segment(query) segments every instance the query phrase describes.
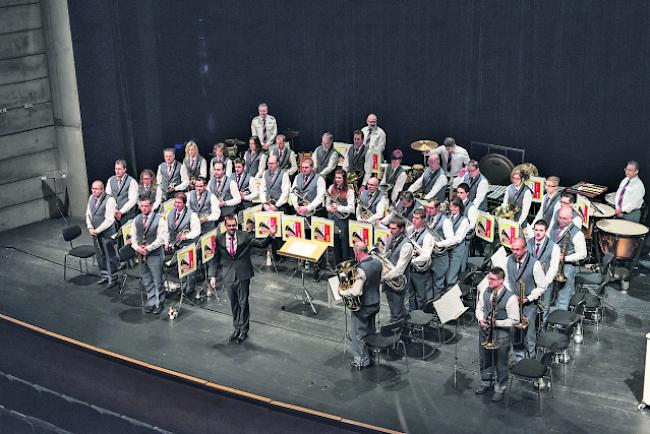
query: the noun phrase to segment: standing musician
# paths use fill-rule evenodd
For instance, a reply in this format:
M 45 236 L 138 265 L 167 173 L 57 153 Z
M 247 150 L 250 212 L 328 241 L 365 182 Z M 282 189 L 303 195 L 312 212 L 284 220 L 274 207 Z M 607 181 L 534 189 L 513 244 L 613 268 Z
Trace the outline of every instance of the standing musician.
M 512 184 L 509 185 L 506 190 L 503 201 L 503 205 L 513 204 L 519 209 L 514 218 L 522 229 L 526 227 L 528 215 L 532 202 L 532 192 L 528 186 L 524 183 L 528 178 L 528 173 L 521 170 L 513 170 L 511 173 L 511 178 Z
M 517 296 L 504 285 L 505 272 L 499 267 L 493 267 L 487 275 L 488 287 L 479 295 L 476 305 L 475 314 L 480 326 L 479 337 L 479 348 L 481 383 L 475 391 L 476 395 L 482 395 L 488 392 L 490 388 L 494 387 L 493 402 L 498 402 L 502 400 L 508 384 L 509 373 L 508 364 L 508 359 L 511 343 L 510 330 L 513 325 L 519 322 L 519 309 Z M 482 345 L 491 338 L 498 344 L 498 349 L 486 349 Z
M 140 197 L 144 194 L 150 195 L 152 202 L 153 211 L 157 211 L 159 206 L 162 202 L 163 193 L 161 188 L 156 184 L 155 179 L 155 175 L 152 170 L 148 169 L 144 169 L 140 174 L 140 180 L 138 188 L 138 197 Z
M 168 241 L 168 227 L 160 214 L 152 212 L 151 198 L 145 195 L 139 199 L 139 206 L 141 214 L 137 216 L 134 222 L 134 228 L 131 247 L 146 260 L 142 273 L 142 284 L 146 292 L 145 311 L 148 313 L 159 314 L 164 308 L 165 295 L 163 289 L 163 266 L 164 258 L 163 245 Z
M 468 218 L 463 215 L 465 208 L 460 198 L 456 197 L 451 201 L 449 206 L 450 212 L 449 218 L 452 224 L 453 234 L 452 238 L 446 238 L 451 244 L 449 268 L 447 272 L 446 281 L 447 288 L 457 283 L 459 274 L 468 254 L 468 243 L 466 240 L 466 236 L 469 230 L 469 223 Z
M 232 159 L 228 157 L 228 151 L 225 143 L 216 143 L 213 148 L 213 157 L 210 162 L 210 168 L 214 168 L 214 163 L 219 162 L 224 163 L 226 176 L 230 177 L 233 171 L 233 163 Z M 209 175 L 212 176 L 212 174 Z
M 548 225 L 544 218 L 535 222 L 533 226 L 533 237 L 528 240 L 527 245 L 528 253 L 541 262 L 545 275 L 545 290 L 543 294 L 543 307 L 544 313 L 543 322 L 545 322 L 548 315 L 550 306 L 553 281 L 558 269 L 560 254 L 560 247 L 547 237 L 547 233 Z
M 415 193 L 420 189 L 424 194 L 424 199 L 429 200 L 434 197 L 440 201 L 444 200 L 446 192 L 446 188 L 448 181 L 447 177 L 441 168 L 439 155 L 433 154 L 428 157 L 427 162 L 428 166 L 420 177 L 409 187 L 408 191 Z
M 388 225 L 391 234 L 386 241 L 386 248 L 384 256 L 392 263 L 393 269 L 383 275 L 381 280 L 384 284 L 384 288 L 389 306 L 390 318 L 391 322 L 399 320 L 406 316 L 406 311 L 404 301 L 405 297 L 409 290 L 410 278 L 410 269 L 409 265 L 413 255 L 413 246 L 409 241 L 405 233 L 406 221 L 399 219 L 395 219 Z M 405 276 L 407 280 L 406 287 L 401 291 L 393 291 L 385 282 L 401 275 Z
M 265 151 L 273 144 L 278 131 L 276 119 L 272 116 L 268 114 L 268 106 L 265 102 L 261 102 L 258 106 L 258 116 L 254 117 L 251 122 L 251 135 L 259 138 L 261 142 L 261 145 Z
M 138 182 L 126 173 L 127 166 L 126 161 L 121 159 L 116 161 L 114 166 L 115 176 L 110 177 L 106 186 L 106 193 L 115 199 L 117 206 L 114 216 L 118 228 L 131 219 L 136 216 L 136 207 L 138 199 Z
M 414 253 L 411 262 L 411 284 L 409 288 L 409 310 L 423 309 L 425 302 L 433 298 L 433 277 L 430 265 L 425 264 L 431 260 L 434 245 L 434 241 L 433 237 L 426 226 L 426 213 L 424 209 L 416 209 L 413 214 L 412 221 L 412 228 L 407 231 L 407 235 L 412 243 L 417 244 L 417 249 L 414 245 Z M 426 269 L 419 271 L 423 265 L 427 265 Z
M 208 190 L 215 195 L 219 203 L 222 217 L 229 214 L 233 214 L 236 208 L 241 202 L 241 197 L 236 182 L 225 175 L 224 164 L 220 162 L 215 162 L 213 169 L 213 176 L 208 185 Z
M 573 225 L 573 212 L 572 208 L 562 207 L 558 213 L 558 224 L 551 232 L 551 238 L 560 248 L 560 264 L 565 265 L 558 272 L 562 272 L 566 278 L 566 282 L 558 288 L 556 308 L 562 310 L 568 310 L 569 301 L 575 292 L 575 277 L 578 265 L 587 255 L 587 250 L 584 235 L 579 226 Z M 558 281 L 554 285 L 561 285 Z
M 268 160 L 268 168 L 265 172 L 261 180 L 259 191 L 260 199 L 263 205 L 264 211 L 286 211 L 286 205 L 289 197 L 291 186 L 288 173 L 284 170 L 280 168 L 278 155 L 271 155 Z
M 236 158 L 234 164 L 235 172 L 229 177 L 230 182 L 235 182 L 241 201 L 237 209 L 245 209 L 253 206 L 252 201 L 257 198 L 259 193 L 256 180 L 251 175 L 245 171 L 245 164 L 244 160 L 240 158 Z
M 169 237 L 165 245 L 165 251 L 175 254 L 175 250 L 179 249 L 194 243 L 201 233 L 201 223 L 196 213 L 186 207 L 187 196 L 182 191 L 175 194 L 174 206 L 167 215 L 167 220 Z M 181 279 L 180 280 L 181 289 L 186 296 L 190 297 L 194 294 L 195 284 L 195 272 Z
M 370 152 L 377 152 L 381 155 L 384 151 L 386 143 L 386 133 L 382 128 L 378 126 L 378 117 L 374 114 L 369 114 L 366 119 L 367 125 L 360 130 L 362 131 L 365 139 L 364 143 Z
M 455 244 L 454 237 L 454 231 L 452 222 L 445 214 L 440 211 L 440 202 L 434 198 L 426 205 L 427 221 L 427 225 L 430 230 L 438 236 L 434 240 L 433 247 L 438 248 L 449 248 Z M 437 299 L 441 297 L 445 290 L 446 277 L 449 267 L 449 253 L 445 251 L 441 253 L 433 253 L 432 258 L 431 267 L 433 283 L 433 298 Z
M 446 137 L 443 142 L 444 146 L 437 148 L 434 152 L 438 151 L 440 156 L 442 165 L 450 179 L 458 176 L 461 170 L 466 167 L 470 160 L 469 154 L 466 149 L 456 144 L 455 138 L 450 137 Z
M 381 183 L 381 185 L 386 185 L 391 188 L 390 199 L 391 203 L 396 204 L 407 180 L 408 176 L 405 170 L 401 165 L 403 157 L 402 150 L 396 149 L 391 154 L 391 162 L 384 173 Z
M 117 285 L 118 281 L 117 273 L 119 265 L 112 236 L 115 232 L 114 222 L 115 218 L 116 202 L 114 198 L 105 193 L 104 189 L 104 185 L 102 181 L 97 180 L 92 183 L 90 195 L 86 211 L 86 223 L 89 234 L 93 237 L 96 254 L 97 264 L 102 278 L 96 283 L 100 284 L 107 283 L 109 288 Z
M 297 175 L 293 182 L 290 197 L 291 203 L 297 214 L 303 216 L 313 213 L 323 205 L 323 201 L 326 190 L 326 186 L 325 179 L 314 171 L 313 162 L 312 158 L 305 158 L 301 163 L 301 173 Z M 303 196 L 306 202 L 301 204 L 298 195 Z
M 207 178 L 208 175 L 207 170 L 207 162 L 205 158 L 200 155 L 198 146 L 195 141 L 191 140 L 187 142 L 185 149 L 185 156 L 183 162 L 190 179 L 189 188 L 194 189 L 194 181 L 199 177 Z
M 208 191 L 205 178 L 200 177 L 195 180 L 195 189 L 188 194 L 188 205 L 190 210 L 198 216 L 201 227 L 201 233 L 204 233 L 215 228 L 216 224 L 221 214 L 218 201 L 215 195 Z
M 620 183 L 615 196 L 615 213 L 616 217 L 635 222 L 639 222 L 641 218 L 641 210 L 644 200 L 645 191 L 644 184 L 638 176 L 639 172 L 639 163 L 635 161 L 629 161 L 625 168 L 625 177 Z
M 560 182 L 560 178 L 556 176 L 551 176 L 545 179 L 544 188 L 545 192 L 539 209 L 530 226 L 534 226 L 536 222 L 543 219 L 546 223 L 546 227 L 552 219 L 554 214 L 560 207 L 560 203 L 561 191 L 559 187 Z
M 162 188 L 164 200 L 166 200 L 174 196 L 175 192 L 181 192 L 186 190 L 189 184 L 189 176 L 185 165 L 176 161 L 175 156 L 175 152 L 173 148 L 166 148 L 163 152 L 165 161 L 158 166 L 156 180 L 157 185 Z
M 461 170 L 458 177 L 454 180 L 454 184 L 457 185 L 463 182 L 469 186 L 468 196 L 470 201 L 482 211 L 487 211 L 487 194 L 489 190 L 489 181 L 480 172 L 479 163 L 475 160 L 470 160 L 465 170 Z
M 279 168 L 287 173 L 288 177 L 293 177 L 298 171 L 297 161 L 295 152 L 286 145 L 286 137 L 282 134 L 278 134 L 275 140 L 276 146 L 272 149 L 271 154 L 277 156 Z
M 567 209 L 571 210 L 573 224 L 578 228 L 582 227 L 583 220 L 581 214 L 575 210 L 575 205 L 577 201 L 577 197 L 575 193 L 567 191 L 563 191 L 560 196 L 560 201 L 559 199 L 560 206 L 558 210 L 554 213 L 549 223 L 549 227 L 548 232 L 550 233 L 554 231 L 557 226 L 559 218 L 559 212 L 563 209 Z
M 333 145 L 333 135 L 329 132 L 325 132 L 322 136 L 321 144 L 315 150 L 312 156 L 314 163 L 314 169 L 318 174 L 326 179 L 330 179 L 333 178 L 333 173 L 336 168 L 338 163 L 339 155 Z
M 397 203 L 395 207 L 392 207 L 390 213 L 381 221 L 386 227 L 392 219 L 397 218 L 404 218 L 409 225 L 415 210 L 421 208 L 421 205 L 415 199 L 413 193 L 407 191 L 401 192 L 399 203 Z
M 475 233 L 478 211 L 477 207 L 469 198 L 469 193 L 470 189 L 468 184 L 462 182 L 456 189 L 456 197 L 460 198 L 464 206 L 463 214 L 468 220 L 468 231 L 465 238 L 468 243 L 468 253 L 465 258 L 461 267 L 461 271 L 465 271 L 468 256 L 477 249 L 482 256 L 484 249 L 484 241 L 477 237 L 475 237 Z
M 355 198 L 354 189 L 348 187 L 347 178 L 347 174 L 341 167 L 335 170 L 334 183 L 328 188 L 326 198 L 326 209 L 328 213 L 328 218 L 334 220 L 335 227 L 339 229 L 338 233 L 335 237 L 334 248 L 335 262 L 338 264 L 346 260 L 350 259 L 350 250 L 348 242 L 348 224 L 349 216 L 344 218 L 340 214 L 350 214 L 354 213 L 355 207 Z
M 250 257 L 252 247 L 265 249 L 275 236 L 276 230 L 275 226 L 270 227 L 269 237 L 258 240 L 250 233 L 237 230 L 238 223 L 235 215 L 228 215 L 224 218 L 227 232 L 217 235 L 215 255 L 209 265 L 208 272 L 212 288 L 216 287 L 216 277 L 217 267 L 221 265 L 223 272 L 222 277 L 229 295 L 233 320 L 234 331 L 230 337 L 230 341 L 240 343 L 246 340 L 249 329 L 249 320 L 250 316 L 249 305 L 249 293 L 250 279 L 254 276 L 254 272 Z
M 506 276 L 505 280 L 510 291 L 516 294 L 521 308 L 520 312 L 527 320 L 528 328 L 514 328 L 513 345 L 516 361 L 526 358 L 535 359 L 536 337 L 536 322 L 538 305 L 537 301 L 544 293 L 546 289 L 546 276 L 541 262 L 533 255 L 528 253 L 525 239 L 519 237 L 512 240 L 512 254 L 508 256 L 506 266 Z M 523 285 L 523 298 L 521 287 Z M 524 317 L 519 319 L 524 322 Z
M 356 241 L 353 248 L 354 256 L 358 263 L 355 272 L 355 280 L 351 288 L 347 290 L 342 290 L 339 285 L 338 291 L 341 296 L 360 296 L 360 310 L 351 312 L 351 347 L 353 358 L 351 366 L 359 370 L 370 365 L 370 360 L 365 341 L 367 336 L 375 332 L 375 319 L 380 309 L 380 299 L 379 286 L 381 281 L 382 265 L 379 261 L 368 254 L 367 246 L 361 241 Z
M 348 151 L 348 157 L 343 168 L 347 173 L 355 173 L 359 174 L 357 185 L 357 189 L 366 185 L 369 179 L 372 175 L 372 156 L 368 149 L 364 144 L 364 135 L 362 131 L 356 130 L 353 134 L 353 146 L 350 147 Z
M 367 189 L 360 194 L 359 201 L 356 208 L 356 220 L 369 223 L 380 223 L 388 207 L 388 199 L 378 187 L 379 183 L 379 179 L 373 176 L 367 180 Z
M 267 154 L 263 152 L 258 138 L 254 136 L 249 139 L 249 150 L 246 151 L 244 155 L 245 169 L 248 174 L 253 178 L 260 178 L 262 175 L 266 167 Z

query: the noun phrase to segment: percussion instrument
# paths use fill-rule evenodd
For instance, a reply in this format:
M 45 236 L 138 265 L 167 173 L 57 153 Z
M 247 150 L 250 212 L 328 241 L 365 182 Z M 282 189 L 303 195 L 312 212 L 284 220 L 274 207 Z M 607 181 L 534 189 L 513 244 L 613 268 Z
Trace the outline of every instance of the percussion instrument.
M 481 172 L 488 180 L 490 184 L 501 185 L 509 185 L 511 181 L 511 173 L 514 168 L 514 165 L 510 159 L 500 154 L 491 153 L 484 156 L 479 163 L 479 167 Z
M 410 147 L 414 150 L 422 152 L 427 152 L 437 148 L 440 145 L 436 142 L 431 140 L 419 140 L 412 143 L 411 143 Z
M 529 178 L 531 176 L 539 176 L 539 172 L 536 166 L 532 163 L 521 163 L 514 167 L 513 171 L 522 171 L 528 174 Z
M 593 229 L 596 222 L 601 219 L 610 219 L 614 217 L 615 213 L 615 209 L 608 205 L 600 203 L 592 202 L 591 213 L 588 228 L 582 228 L 586 240 L 592 239 Z
M 495 185 L 489 184 L 487 198 L 490 201 L 499 202 L 499 203 L 503 202 L 503 199 L 507 190 L 508 186 L 504 185 Z
M 407 183 L 412 183 L 414 182 L 421 177 L 425 170 L 424 165 L 420 164 L 414 164 L 410 169 L 407 174 L 408 176 Z
M 599 232 L 598 234 L 599 244 L 603 253 L 613 253 L 617 260 L 626 261 L 633 261 L 642 245 L 646 235 L 649 231 L 648 227 L 638 223 L 616 219 L 603 219 L 596 222 L 596 226 Z
M 592 199 L 601 195 L 605 193 L 608 189 L 607 187 L 582 181 L 566 189 L 568 192 L 572 192 L 583 196 Z
M 612 192 L 605 195 L 605 201 L 613 207 L 617 206 L 616 205 L 615 199 L 616 197 L 616 192 Z

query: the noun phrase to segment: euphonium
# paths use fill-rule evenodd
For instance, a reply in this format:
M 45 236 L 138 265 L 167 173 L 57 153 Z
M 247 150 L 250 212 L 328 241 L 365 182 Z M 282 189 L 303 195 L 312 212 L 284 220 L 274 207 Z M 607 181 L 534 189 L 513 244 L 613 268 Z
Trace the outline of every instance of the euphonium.
M 339 287 L 341 290 L 348 291 L 353 287 L 355 282 L 358 263 L 353 260 L 347 260 L 337 265 L 337 273 L 339 280 Z M 361 293 L 352 295 L 342 296 L 345 306 L 351 311 L 355 312 L 361 310 L 361 298 L 360 300 Z
M 302 193 L 297 189 L 299 188 L 295 188 L 291 191 L 297 196 L 298 202 L 295 207 L 302 206 L 306 207 L 312 202 L 306 198 L 306 193 Z M 312 216 L 317 211 L 320 206 L 315 209 L 304 214 L 305 217 Z
M 330 200 L 331 200 L 333 204 L 337 206 L 337 211 L 331 213 L 339 219 L 343 220 L 348 218 L 351 214 L 348 212 L 342 212 L 338 210 L 338 208 L 343 206 L 337 198 L 331 195 L 329 191 L 327 191 L 327 195 Z
M 371 209 L 370 205 L 366 205 L 362 202 L 364 201 L 359 200 L 358 203 L 361 209 L 360 215 L 361 219 L 361 220 L 366 221 L 371 218 L 374 214 Z
M 424 272 L 430 270 L 432 259 L 430 254 L 427 259 L 424 263 L 420 264 L 412 262 L 411 261 L 411 265 L 414 271 L 419 272 Z M 407 235 L 407 238 L 413 246 L 414 250 L 415 250 L 414 257 L 418 256 L 422 256 L 426 254 L 420 245 L 414 240 Z
M 522 279 L 517 284 L 517 294 L 519 298 L 519 311 L 520 319 L 519 323 L 515 324 L 514 323 L 514 327 L 522 330 L 528 328 L 528 319 L 523 313 L 523 303 L 521 302 L 525 297 L 525 283 Z
M 514 204 L 507 203 L 509 204 L 502 205 L 496 208 L 492 212 L 494 216 L 498 218 L 502 218 L 510 220 L 514 219 L 515 215 L 520 211 L 519 207 Z
M 491 350 L 497 349 L 499 346 L 494 337 L 496 317 L 497 307 L 496 303 L 497 291 L 492 290 L 490 301 L 491 311 L 488 319 L 490 327 L 488 333 L 488 338 L 480 344 L 484 349 Z
M 448 247 L 441 247 L 436 245 L 436 244 L 445 240 L 444 237 L 432 228 L 428 226 L 425 226 L 426 228 L 432 236 L 434 240 L 433 254 L 437 256 L 441 255 L 447 252 L 448 251 Z
M 394 291 L 399 292 L 403 291 L 405 288 L 407 283 L 407 279 L 405 275 L 402 274 L 389 280 L 385 280 L 384 283 Z M 394 269 L 394 265 L 387 258 L 373 250 L 369 254 L 380 261 L 382 265 L 382 277 Z

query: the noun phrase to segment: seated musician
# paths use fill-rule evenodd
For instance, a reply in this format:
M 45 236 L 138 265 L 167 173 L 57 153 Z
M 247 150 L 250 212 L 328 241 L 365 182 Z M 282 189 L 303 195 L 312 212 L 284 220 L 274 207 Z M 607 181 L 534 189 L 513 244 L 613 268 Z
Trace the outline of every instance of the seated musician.
M 433 154 L 428 157 L 427 162 L 428 166 L 417 180 L 415 180 L 408 190 L 409 191 L 414 193 L 420 190 L 425 193 L 423 197 L 426 201 L 435 198 L 442 202 L 445 198 L 448 179 L 444 172 L 441 168 L 439 155 Z
M 144 169 L 140 174 L 140 180 L 138 188 L 138 197 L 140 197 L 144 194 L 150 195 L 152 202 L 152 208 L 154 212 L 158 210 L 158 208 L 162 202 L 163 193 L 161 188 L 156 184 L 155 179 L 155 175 L 152 170 L 148 169 Z
M 516 362 L 526 358 L 534 359 L 536 351 L 536 337 L 537 333 L 536 322 L 538 305 L 537 301 L 544 293 L 546 289 L 546 276 L 541 262 L 533 255 L 528 253 L 526 241 L 522 238 L 515 238 L 511 248 L 512 252 L 507 259 L 505 273 L 505 280 L 510 291 L 517 295 L 521 307 L 521 311 L 528 322 L 528 328 L 514 328 L 513 345 Z
M 244 160 L 240 158 L 236 158 L 234 162 L 234 173 L 229 178 L 230 182 L 234 182 L 237 186 L 238 194 L 241 200 L 237 210 L 245 209 L 253 206 L 252 201 L 258 197 L 259 193 L 258 184 L 254 177 L 245 171 L 245 164 Z
M 414 211 L 423 207 L 415 199 L 413 193 L 405 191 L 401 193 L 399 202 L 396 206 L 392 207 L 390 213 L 381 221 L 386 227 L 390 221 L 395 218 L 400 218 L 405 220 L 409 227 Z
M 445 290 L 446 277 L 449 266 L 449 255 L 447 251 L 441 249 L 447 249 L 455 245 L 454 238 L 454 229 L 451 221 L 440 209 L 440 202 L 434 198 L 426 204 L 427 224 L 428 228 L 435 234 L 433 248 L 440 251 L 432 253 L 432 260 L 431 267 L 433 283 L 433 298 L 438 299 L 444 294 Z
M 241 198 L 236 181 L 225 176 L 224 164 L 220 162 L 215 162 L 213 169 L 213 175 L 208 185 L 208 191 L 215 195 L 218 201 L 221 212 L 221 219 L 227 215 L 233 214 L 236 208 L 241 202 Z
M 200 177 L 195 180 L 195 190 L 188 193 L 188 203 L 190 210 L 197 214 L 201 225 L 201 233 L 204 233 L 215 228 L 221 214 L 218 201 L 215 195 L 208 191 L 205 178 Z
M 350 147 L 348 151 L 348 157 L 343 168 L 348 173 L 354 173 L 358 174 L 357 189 L 367 184 L 367 182 L 372 175 L 372 155 L 364 144 L 364 135 L 362 131 L 356 130 L 353 134 L 353 146 Z
M 483 211 L 487 211 L 487 196 L 489 189 L 489 182 L 486 177 L 480 173 L 479 163 L 475 160 L 470 160 L 465 169 L 461 170 L 458 177 L 453 180 L 453 185 L 456 186 L 463 182 L 467 184 L 469 187 L 468 197 L 479 210 Z
M 186 207 L 187 198 L 184 192 L 177 192 L 174 201 L 174 206 L 167 215 L 167 221 L 169 237 L 164 246 L 166 252 L 170 252 L 174 255 L 176 250 L 182 248 L 195 242 L 201 233 L 201 224 L 199 218 L 196 213 Z M 193 296 L 195 289 L 195 272 L 179 280 L 180 281 L 181 289 L 187 297 Z M 200 298 L 200 294 L 197 294 L 197 298 Z
M 559 213 L 561 209 L 570 209 L 573 215 L 572 219 L 573 225 L 578 228 L 582 228 L 583 219 L 580 213 L 576 209 L 577 196 L 575 193 L 567 191 L 563 191 L 560 195 L 559 203 L 560 207 L 553 215 L 549 223 L 549 227 L 548 232 L 550 233 L 556 229 L 559 218 Z
M 629 161 L 625 168 L 625 177 L 620 183 L 615 196 L 615 213 L 616 217 L 635 222 L 639 222 L 641 218 L 641 210 L 644 200 L 645 190 L 644 185 L 639 176 L 639 163 L 635 161 Z
M 546 179 L 544 185 L 544 193 L 540 207 L 532 222 L 531 226 L 534 226 L 536 222 L 543 219 L 546 223 L 547 226 L 552 219 L 554 214 L 560 207 L 560 199 L 562 190 L 559 188 L 560 178 L 556 176 L 551 176 Z
M 213 168 L 215 162 L 219 162 L 224 163 L 226 176 L 230 177 L 233 171 L 233 163 L 232 159 L 228 155 L 228 150 L 225 143 L 216 143 L 213 148 L 213 157 L 210 162 L 210 168 Z M 212 172 L 208 175 L 212 176 Z
M 339 155 L 333 145 L 334 139 L 332 134 L 326 131 L 322 136 L 321 144 L 317 147 L 312 155 L 315 172 L 327 180 L 331 180 L 338 163 Z
M 190 180 L 189 189 L 194 189 L 194 181 L 199 177 L 207 178 L 208 175 L 207 170 L 207 160 L 202 156 L 200 154 L 198 146 L 194 140 L 187 141 L 185 148 L 185 156 L 183 162 L 188 173 Z
M 107 182 L 105 192 L 116 200 L 117 207 L 114 215 L 117 228 L 136 216 L 136 207 L 138 200 L 138 182 L 126 173 L 127 166 L 126 161 L 121 159 L 116 161 L 114 166 L 115 174 Z
M 378 187 L 379 183 L 379 179 L 373 176 L 367 180 L 367 189 L 360 194 L 359 201 L 356 208 L 356 220 L 369 223 L 381 223 L 381 219 L 383 218 L 388 207 L 388 199 Z
M 527 245 L 528 253 L 541 262 L 545 275 L 545 290 L 543 294 L 543 305 L 544 315 L 542 323 L 546 321 L 549 311 L 552 293 L 552 287 L 555 276 L 557 272 L 560 256 L 560 247 L 547 236 L 548 223 L 543 219 L 535 222 L 533 226 L 533 237 L 528 240 Z
M 533 195 L 530 189 L 525 183 L 529 176 L 528 173 L 520 170 L 513 170 L 511 173 L 511 179 L 512 183 L 507 188 L 503 200 L 503 205 L 513 204 L 518 208 L 518 212 L 515 214 L 514 219 L 522 229 L 526 227 L 528 215 L 532 202 Z
M 305 158 L 301 163 L 301 173 L 296 176 L 293 183 L 290 195 L 291 204 L 297 214 L 303 216 L 311 215 L 320 209 L 323 205 L 324 196 L 326 192 L 326 186 L 325 179 L 314 171 L 313 160 L 310 158 Z
M 285 172 L 289 177 L 293 177 L 297 173 L 298 169 L 297 160 L 295 152 L 288 147 L 286 143 L 286 137 L 282 134 L 278 134 L 275 141 L 275 146 L 270 153 L 271 154 L 277 157 L 279 168 Z
M 254 136 L 249 139 L 249 149 L 244 153 L 245 171 L 253 178 L 260 178 L 266 168 L 267 153 L 262 150 L 258 137 Z
M 176 192 L 181 192 L 186 190 L 189 185 L 189 176 L 185 165 L 175 160 L 175 150 L 172 148 L 168 148 L 163 151 L 164 157 L 164 162 L 159 165 L 157 171 L 156 180 L 156 184 L 162 188 L 163 196 L 163 200 L 166 200 L 174 196 Z
M 355 200 L 354 189 L 348 187 L 346 172 L 343 169 L 339 168 L 335 170 L 334 183 L 328 188 L 326 198 L 326 209 L 328 213 L 328 218 L 334 220 L 335 227 L 338 228 L 338 232 L 335 236 L 334 248 L 335 262 L 338 264 L 351 258 L 348 240 L 348 226 L 349 214 L 353 214 L 355 207 Z M 347 213 L 348 217 L 342 217 Z
M 466 258 L 468 254 L 468 244 L 466 237 L 469 230 L 469 221 L 464 215 L 464 206 L 461 199 L 457 197 L 450 202 L 449 207 L 450 213 L 449 218 L 452 224 L 453 236 L 446 239 L 451 241 L 450 260 L 446 278 L 446 282 L 447 288 L 457 283 L 459 274 L 462 268 L 462 264 L 466 262 Z
M 434 243 L 433 237 L 426 226 L 426 213 L 424 209 L 417 209 L 413 212 L 412 221 L 412 227 L 407 231 L 407 235 L 413 244 L 417 244 L 417 248 L 414 247 L 414 253 L 411 262 L 411 284 L 409 287 L 409 311 L 424 308 L 425 302 L 433 298 L 433 277 L 430 262 L 432 255 Z M 426 265 L 426 269 L 422 268 Z
M 390 202 L 393 204 L 397 204 L 401 193 L 407 180 L 408 176 L 402 165 L 403 154 L 401 150 L 397 149 L 391 153 L 391 162 L 384 173 L 381 183 L 381 185 L 385 185 L 391 187 L 390 196 Z

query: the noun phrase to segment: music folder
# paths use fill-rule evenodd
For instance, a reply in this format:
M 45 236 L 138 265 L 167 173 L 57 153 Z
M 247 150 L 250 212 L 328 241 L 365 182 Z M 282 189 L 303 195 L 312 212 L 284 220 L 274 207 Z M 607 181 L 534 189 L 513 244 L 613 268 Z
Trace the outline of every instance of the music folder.
M 439 299 L 433 302 L 434 307 L 442 324 L 445 324 L 452 320 L 456 320 L 468 310 L 468 307 L 463 305 L 461 298 L 460 299 L 461 293 L 459 286 L 455 285 Z

